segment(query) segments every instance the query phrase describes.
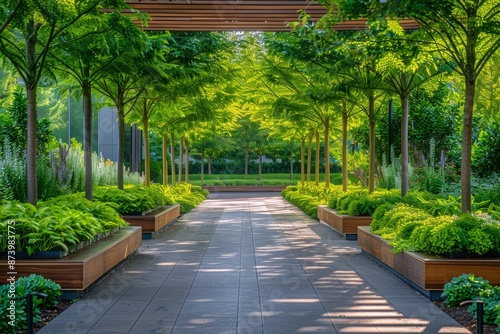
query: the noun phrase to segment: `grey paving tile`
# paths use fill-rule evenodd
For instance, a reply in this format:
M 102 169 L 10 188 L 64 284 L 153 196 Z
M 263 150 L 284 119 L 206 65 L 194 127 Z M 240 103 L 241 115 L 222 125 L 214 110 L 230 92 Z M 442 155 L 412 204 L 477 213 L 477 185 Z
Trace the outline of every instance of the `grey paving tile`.
M 203 302 L 205 301 L 197 302 L 187 301 L 183 306 L 179 314 L 179 318 L 236 318 L 238 314 L 238 302 Z
M 218 288 L 191 288 L 185 302 L 238 302 L 238 288 Z
M 239 286 L 240 280 L 240 272 L 224 271 L 214 271 L 206 272 L 200 271 L 197 275 L 192 285 L 192 288 L 212 288 L 216 287 L 229 288 L 234 288 Z
M 191 318 L 185 317 L 177 320 L 173 329 L 171 332 L 173 334 L 186 334 L 197 333 L 204 334 L 211 333 L 228 334 L 232 334 L 236 333 L 237 329 L 237 318 Z

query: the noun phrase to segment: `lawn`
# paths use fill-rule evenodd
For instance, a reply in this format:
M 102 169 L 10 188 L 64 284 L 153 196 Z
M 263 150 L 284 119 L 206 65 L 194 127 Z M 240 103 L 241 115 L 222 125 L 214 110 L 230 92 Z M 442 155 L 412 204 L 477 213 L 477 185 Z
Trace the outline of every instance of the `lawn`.
M 262 174 L 262 179 L 258 181 L 258 174 L 249 174 L 246 180 L 244 174 L 220 174 L 204 175 L 204 182 L 202 183 L 200 174 L 189 174 L 189 183 L 202 186 L 224 186 L 247 185 L 255 185 L 270 186 L 281 185 L 285 186 L 290 185 L 294 185 L 300 182 L 300 174 L 293 174 L 293 180 L 290 180 L 290 174 L 286 173 L 274 173 L 272 174 Z M 335 184 L 341 184 L 341 174 L 331 174 L 331 182 Z M 320 174 L 320 181 L 324 182 L 324 174 Z M 314 180 L 314 175 L 311 175 L 311 180 Z

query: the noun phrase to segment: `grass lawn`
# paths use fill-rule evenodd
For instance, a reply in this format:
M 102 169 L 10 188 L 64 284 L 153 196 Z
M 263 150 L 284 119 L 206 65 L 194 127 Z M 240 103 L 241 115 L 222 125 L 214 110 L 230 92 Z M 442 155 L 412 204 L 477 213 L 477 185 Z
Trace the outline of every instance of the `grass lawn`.
M 213 174 L 211 175 L 205 174 L 203 184 L 200 180 L 201 176 L 200 174 L 189 174 L 189 183 L 202 186 L 217 186 L 254 185 L 266 185 L 273 186 L 277 185 L 281 186 L 292 185 L 296 185 L 300 180 L 300 174 L 293 174 L 293 180 L 290 180 L 290 174 L 287 173 L 277 174 L 262 174 L 262 180 L 258 180 L 258 174 L 249 174 L 246 181 L 244 174 Z M 331 174 L 331 182 L 335 184 L 341 184 L 341 174 Z M 320 181 L 324 182 L 324 174 L 320 174 Z M 314 175 L 311 175 L 311 180 L 314 180 Z

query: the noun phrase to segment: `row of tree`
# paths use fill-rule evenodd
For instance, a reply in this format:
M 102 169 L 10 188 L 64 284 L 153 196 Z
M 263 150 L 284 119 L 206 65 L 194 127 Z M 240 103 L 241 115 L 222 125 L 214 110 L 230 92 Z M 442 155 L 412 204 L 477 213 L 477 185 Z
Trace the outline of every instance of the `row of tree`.
M 324 148 L 323 161 L 330 161 L 331 138 L 342 143 L 341 155 L 344 190 L 347 190 L 347 144 L 358 128 L 367 128 L 369 154 L 368 189 L 374 191 L 377 160 L 376 137 L 381 115 L 390 98 L 398 98 L 401 110 L 400 147 L 402 162 L 402 195 L 409 189 L 409 117 L 419 98 L 434 96 L 445 87 L 452 94 L 459 90 L 464 92 L 461 174 L 463 211 L 471 211 L 470 191 L 473 101 L 489 102 L 475 95 L 477 79 L 481 71 L 490 69 L 500 44 L 500 5 L 495 1 L 444 0 L 437 5 L 431 0 L 397 0 L 386 2 L 357 0 L 321 1 L 330 11 L 313 26 L 305 10 L 291 26 L 293 33 L 280 34 L 196 33 L 144 33 L 136 23 L 146 24 L 146 18 L 139 13 L 123 15 L 126 4 L 119 0 L 77 0 L 68 5 L 65 1 L 9 0 L 0 6 L 0 52 L 13 65 L 26 88 L 28 103 L 28 202 L 36 203 L 36 94 L 39 83 L 69 87 L 78 86 L 82 96 L 85 128 L 84 142 L 87 179 L 91 181 L 92 94 L 101 96 L 117 109 L 119 126 L 118 187 L 123 187 L 124 137 L 125 122 L 138 123 L 144 131 L 145 153 L 145 182 L 149 185 L 150 165 L 149 133 L 154 132 L 162 138 L 163 182 L 169 181 L 167 147 L 170 146 L 172 183 L 182 175 L 182 164 L 174 165 L 175 139 L 179 141 L 179 155 L 185 155 L 188 169 L 190 147 L 196 143 L 202 161 L 225 149 L 219 144 L 231 135 L 242 138 L 247 173 L 251 145 L 261 160 L 265 152 L 268 137 L 300 145 L 302 183 L 311 176 L 310 166 L 315 165 L 316 182 L 319 182 L 320 142 Z M 358 17 L 368 18 L 367 30 L 340 32 L 332 28 L 337 22 Z M 420 24 L 420 30 L 404 31 L 399 23 L 402 18 L 412 18 Z M 329 181 L 330 163 L 324 166 L 326 185 Z M 91 184 L 86 185 L 86 196 L 92 198 Z M 314 150 L 316 164 L 312 163 Z
M 204 121 L 206 131 L 224 114 L 214 112 L 225 103 L 233 92 L 230 84 L 231 72 L 227 66 L 233 45 L 224 34 L 191 34 L 145 33 L 137 22 L 146 25 L 145 16 L 139 13 L 121 12 L 129 9 L 124 0 L 79 0 L 71 2 L 61 1 L 16 0 L 4 2 L 0 5 L 0 53 L 14 68 L 24 84 L 27 96 L 27 201 L 36 205 L 37 197 L 36 166 L 37 160 L 36 144 L 37 92 L 39 85 L 57 84 L 63 87 L 78 87 L 83 102 L 84 120 L 84 161 L 86 173 L 86 198 L 92 199 L 92 172 L 91 151 L 92 145 L 93 91 L 100 93 L 117 109 L 119 129 L 118 187 L 123 189 L 124 129 L 126 116 L 132 122 L 138 121 L 144 130 L 146 147 L 146 184 L 149 184 L 148 137 L 150 124 L 163 136 L 166 148 L 168 134 L 173 135 L 175 131 L 184 133 L 196 123 L 199 127 Z M 189 146 L 189 141 L 184 141 L 185 147 Z
M 282 70 L 273 64 L 267 76 L 268 82 L 278 87 L 288 87 L 288 92 L 273 92 L 277 97 L 274 105 L 279 114 L 293 115 L 305 120 L 313 114 L 317 117 L 315 124 L 322 124 L 326 142 L 328 138 L 329 123 L 335 115 L 342 118 L 343 143 L 347 142 L 347 121 L 357 112 L 364 112 L 369 128 L 369 190 L 373 192 L 376 162 L 375 157 L 375 126 L 376 116 L 389 93 L 400 98 L 402 111 L 401 124 L 402 196 L 408 191 L 409 183 L 408 165 L 409 159 L 408 127 L 410 95 L 422 87 L 437 87 L 443 74 L 453 72 L 460 81 L 456 82 L 448 76 L 443 81 L 463 88 L 464 94 L 461 170 L 462 211 L 471 211 L 471 165 L 473 114 L 478 78 L 500 46 L 500 3 L 493 1 L 446 0 L 437 2 L 428 0 L 409 1 L 405 0 L 386 1 L 345 0 L 337 1 L 323 0 L 323 4 L 330 10 L 314 27 L 310 23 L 310 16 L 304 11 L 297 22 L 291 25 L 296 29 L 298 37 L 277 38 L 273 35 L 267 43 L 272 43 L 275 56 L 286 60 Z M 333 29 L 336 23 L 347 19 L 368 18 L 367 29 L 359 32 L 338 32 Z M 414 31 L 404 30 L 399 23 L 403 17 L 416 20 L 420 28 Z M 292 75 L 302 77 L 304 89 Z M 344 147 L 343 166 L 347 166 Z M 346 180 L 346 169 L 343 173 Z

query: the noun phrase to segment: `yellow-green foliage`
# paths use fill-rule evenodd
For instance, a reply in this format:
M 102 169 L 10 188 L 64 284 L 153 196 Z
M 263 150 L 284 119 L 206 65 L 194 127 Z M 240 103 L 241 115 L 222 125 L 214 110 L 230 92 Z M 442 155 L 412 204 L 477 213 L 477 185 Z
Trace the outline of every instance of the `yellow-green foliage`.
M 468 252 L 479 255 L 485 254 L 492 250 L 500 251 L 500 227 L 499 223 L 488 218 L 468 214 L 457 216 L 442 215 L 435 217 L 421 209 L 405 204 L 398 204 L 391 210 L 385 210 L 380 216 L 377 211 L 375 217 L 371 225 L 372 231 L 387 240 L 394 246 L 393 252 L 397 253 L 405 250 L 416 251 L 438 255 L 446 255 L 455 253 Z
M 154 188 L 165 196 L 169 203 L 176 203 L 180 205 L 181 209 L 181 213 L 186 213 L 190 211 L 197 206 L 202 202 L 208 197 L 208 191 L 203 189 L 199 186 L 188 184 L 180 184 L 173 187 L 169 186 L 161 185 L 157 185 L 151 186 Z
M 376 209 L 380 206 L 386 203 L 398 203 L 403 200 L 398 189 L 390 190 L 386 190 L 384 189 L 375 191 L 370 193 L 365 189 L 354 189 L 344 193 L 334 193 L 330 195 L 328 202 L 329 207 L 336 210 L 340 213 L 355 216 L 369 216 L 373 215 Z
M 318 219 L 317 214 L 317 209 L 318 205 L 325 205 L 330 195 L 333 193 L 343 192 L 341 186 L 335 185 L 331 185 L 327 189 L 324 182 L 317 185 L 314 183 L 306 183 L 304 187 L 299 184 L 296 186 L 290 186 L 283 190 L 282 194 L 284 198 L 301 209 L 303 211 L 314 219 Z
M 124 215 L 134 213 L 142 213 L 154 210 L 161 206 L 174 203 L 168 201 L 168 198 L 154 187 L 139 186 L 133 185 L 128 185 L 123 190 L 113 186 L 111 187 L 98 187 L 94 189 L 93 195 L 93 199 L 101 202 L 110 203 L 120 214 Z

